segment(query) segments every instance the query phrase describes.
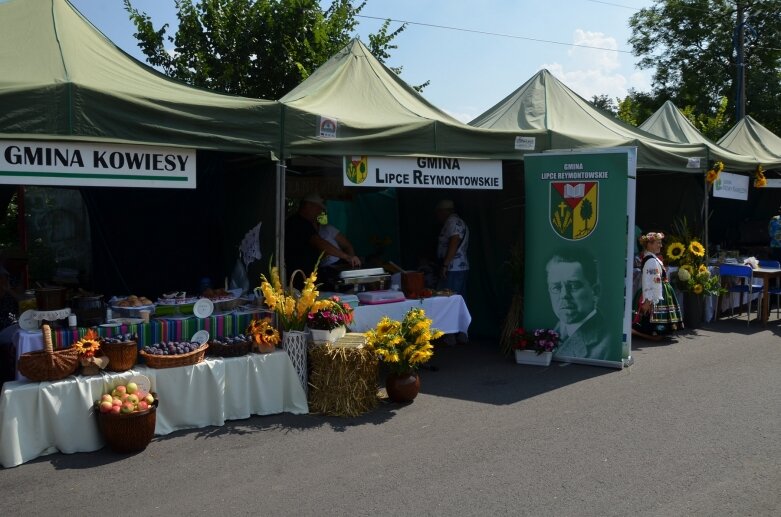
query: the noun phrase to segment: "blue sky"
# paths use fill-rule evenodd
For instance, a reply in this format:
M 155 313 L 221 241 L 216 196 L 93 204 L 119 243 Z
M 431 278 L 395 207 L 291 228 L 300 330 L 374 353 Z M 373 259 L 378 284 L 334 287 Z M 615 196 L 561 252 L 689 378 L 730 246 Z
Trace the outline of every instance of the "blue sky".
M 597 93 L 622 98 L 631 87 L 645 92 L 650 89 L 650 71 L 637 69 L 627 41 L 629 36 L 628 19 L 636 10 L 653 5 L 652 0 L 622 0 L 608 1 L 586 0 L 483 0 L 479 2 L 462 0 L 368 0 L 356 32 L 367 43 L 369 33 L 375 32 L 385 18 L 414 22 L 395 40 L 399 48 L 393 53 L 388 65 L 404 67 L 402 78 L 412 85 L 432 81 L 422 94 L 432 103 L 463 121 L 469 121 L 501 100 L 542 68 L 546 68 L 583 97 L 589 99 Z M 132 35 L 134 31 L 120 0 L 70 0 L 88 19 L 121 48 L 143 62 L 143 57 Z M 176 24 L 174 0 L 132 0 L 133 6 L 149 14 L 158 29 L 164 23 Z M 600 47 L 619 51 L 586 49 L 582 46 Z M 442 26 L 471 31 L 447 29 Z

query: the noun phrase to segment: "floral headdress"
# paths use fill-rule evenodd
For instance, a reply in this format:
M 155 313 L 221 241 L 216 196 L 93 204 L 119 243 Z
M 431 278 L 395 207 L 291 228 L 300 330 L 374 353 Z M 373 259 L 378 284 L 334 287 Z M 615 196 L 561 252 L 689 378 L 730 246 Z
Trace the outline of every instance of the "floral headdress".
M 641 244 L 645 244 L 650 241 L 664 240 L 665 236 L 662 232 L 650 232 L 640 236 L 638 239 Z

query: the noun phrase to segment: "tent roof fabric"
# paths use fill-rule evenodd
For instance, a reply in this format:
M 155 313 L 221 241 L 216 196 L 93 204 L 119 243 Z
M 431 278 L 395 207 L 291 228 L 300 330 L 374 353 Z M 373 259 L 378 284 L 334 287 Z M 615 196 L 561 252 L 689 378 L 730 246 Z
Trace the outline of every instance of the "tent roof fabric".
M 703 144 L 684 144 L 670 142 L 625 123 L 598 109 L 572 91 L 546 70 L 541 70 L 504 99 L 471 122 L 470 125 L 487 128 L 510 130 L 514 128 L 525 130 L 546 130 L 550 132 L 550 149 L 591 148 L 626 146 L 636 146 L 638 150 L 638 169 L 701 173 L 707 162 L 709 151 Z M 689 159 L 701 158 L 700 166 L 696 168 L 689 167 Z
M 219 94 L 191 87 L 171 79 L 132 58 L 112 43 L 66 0 L 11 0 L 0 3 L 0 62 L 4 65 L 0 78 L 0 138 L 90 140 L 189 147 L 233 152 L 272 153 L 279 149 L 281 107 L 275 102 Z
M 781 168 L 781 139 L 750 116 L 746 116 L 740 121 L 726 134 L 719 141 L 719 145 L 732 151 L 753 156 L 766 168 Z
M 638 128 L 657 136 L 677 143 L 700 144 L 707 146 L 709 150 L 709 157 L 713 160 L 722 161 L 728 169 L 737 170 L 753 170 L 758 162 L 750 155 L 746 156 L 745 153 L 737 153 L 724 148 L 713 142 L 699 132 L 695 127 L 672 102 L 668 100 Z
M 285 149 L 292 154 L 350 155 L 355 153 L 382 155 L 445 155 L 480 158 L 522 159 L 523 151 L 515 150 L 515 136 L 535 137 L 535 150 L 544 150 L 547 138 L 544 130 L 523 131 L 515 128 L 509 131 L 497 131 L 475 128 L 462 123 L 433 105 L 375 58 L 360 40 L 355 39 L 320 67 L 308 78 L 279 100 L 285 105 Z M 336 138 L 321 137 L 318 133 L 320 116 L 337 119 Z

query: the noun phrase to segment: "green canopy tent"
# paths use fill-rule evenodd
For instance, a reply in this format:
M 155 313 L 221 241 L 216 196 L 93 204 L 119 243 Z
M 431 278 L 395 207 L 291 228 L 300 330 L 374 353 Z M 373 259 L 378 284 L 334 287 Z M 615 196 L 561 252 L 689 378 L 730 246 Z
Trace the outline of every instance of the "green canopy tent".
M 731 172 L 741 171 L 745 172 L 754 171 L 759 162 L 752 156 L 748 156 L 728 150 L 713 142 L 699 132 L 689 120 L 669 99 L 658 110 L 638 127 L 643 130 L 674 142 L 705 145 L 708 150 L 708 156 L 711 161 L 722 161 L 725 165 L 725 170 Z M 748 202 L 715 197 L 711 200 L 706 188 L 703 205 L 703 214 L 708 214 L 708 217 L 702 217 L 706 243 L 711 242 L 722 243 L 726 241 L 726 236 L 735 232 L 728 227 L 734 226 L 737 221 L 748 218 L 758 205 L 765 205 L 766 198 L 775 196 L 763 196 L 754 189 L 749 190 Z
M 66 0 L 8 0 L 0 4 L 0 140 L 90 142 L 181 147 L 198 150 L 197 190 L 140 189 L 80 187 L 90 212 L 94 265 L 103 269 L 106 283 L 123 274 L 128 288 L 154 295 L 161 289 L 182 289 L 198 284 L 196 262 L 206 263 L 210 274 L 223 276 L 229 247 L 231 256 L 244 233 L 261 219 L 273 218 L 274 210 L 263 211 L 254 200 L 238 197 L 248 190 L 272 193 L 268 204 L 273 206 L 273 174 L 258 175 L 258 167 L 274 168 L 270 158 L 279 151 L 281 105 L 275 102 L 218 94 L 181 84 L 134 60 L 105 37 Z M 234 164 L 239 157 L 254 164 L 242 170 Z M 157 265 L 152 272 L 138 266 L 151 261 Z M 223 174 L 226 167 L 236 172 L 230 179 Z M 191 260 L 197 252 L 201 260 Z M 178 288 L 168 285 L 180 281 Z
M 754 157 L 767 169 L 781 169 L 781 138 L 763 126 L 750 116 L 746 116 L 728 131 L 718 142 L 721 146 L 734 152 L 748 155 Z
M 326 156 L 331 165 L 327 175 L 334 179 L 333 192 L 321 192 L 349 198 L 349 202 L 329 202 L 329 217 L 351 240 L 361 255 L 381 255 L 410 270 L 418 268 L 420 257 L 433 255 L 439 228 L 434 219 L 434 206 L 439 198 L 452 198 L 456 203 L 459 213 L 470 226 L 469 258 L 471 266 L 467 299 L 473 318 L 471 335 L 497 336 L 511 291 L 506 278 L 509 273 L 504 266 L 514 239 L 513 230 L 520 222 L 520 162 L 524 153 L 547 148 L 547 133 L 542 130 L 514 130 L 500 131 L 470 127 L 437 108 L 376 59 L 357 38 L 319 68 L 306 80 L 279 100 L 284 104 L 284 157 L 291 157 L 291 178 L 308 156 Z M 333 158 L 353 155 L 384 156 L 439 156 L 503 160 L 504 190 L 473 190 L 400 188 L 377 192 L 357 187 L 343 188 L 341 184 L 341 160 Z M 319 123 L 324 117 L 336 121 L 333 137 L 319 136 Z M 518 136 L 524 141 L 516 150 Z
M 397 75 L 377 60 L 359 39 L 355 39 L 322 65 L 307 79 L 279 100 L 284 106 L 284 156 L 320 155 L 345 156 L 357 153 L 376 156 L 421 155 L 520 160 L 525 152 L 545 149 L 545 131 L 527 130 L 492 131 L 472 127 L 462 123 L 431 104 Z M 319 123 L 323 116 L 336 121 L 335 135 L 331 138 L 320 136 Z M 534 139 L 534 147 L 523 150 L 516 149 L 516 139 L 519 135 Z
M 690 220 L 701 217 L 700 203 L 692 203 L 692 199 L 704 199 L 703 173 L 710 157 L 710 149 L 702 143 L 676 143 L 631 126 L 596 108 L 557 79 L 548 70 L 541 70 L 504 99 L 471 122 L 474 126 L 509 130 L 513 128 L 549 131 L 549 149 L 573 149 L 630 146 L 637 147 L 637 164 L 638 172 L 636 217 L 648 230 L 669 228 L 674 217 L 686 214 Z M 748 165 L 744 157 L 724 155 L 725 160 L 732 162 L 742 170 Z

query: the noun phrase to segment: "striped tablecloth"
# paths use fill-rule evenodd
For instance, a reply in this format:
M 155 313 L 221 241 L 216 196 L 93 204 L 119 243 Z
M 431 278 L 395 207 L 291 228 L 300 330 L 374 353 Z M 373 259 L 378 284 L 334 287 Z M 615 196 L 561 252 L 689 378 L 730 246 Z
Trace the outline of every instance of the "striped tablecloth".
M 138 334 L 138 348 L 164 341 L 188 341 L 198 330 L 207 330 L 211 337 L 220 337 L 233 336 L 243 333 L 252 319 L 266 316 L 266 313 L 241 313 L 234 312 L 201 319 L 194 317 L 183 319 L 154 319 L 147 323 L 124 325 L 116 327 L 95 327 L 100 337 L 110 337 L 127 334 Z M 88 329 L 83 327 L 75 328 L 57 328 L 52 330 L 53 343 L 56 348 L 66 348 L 85 335 Z

